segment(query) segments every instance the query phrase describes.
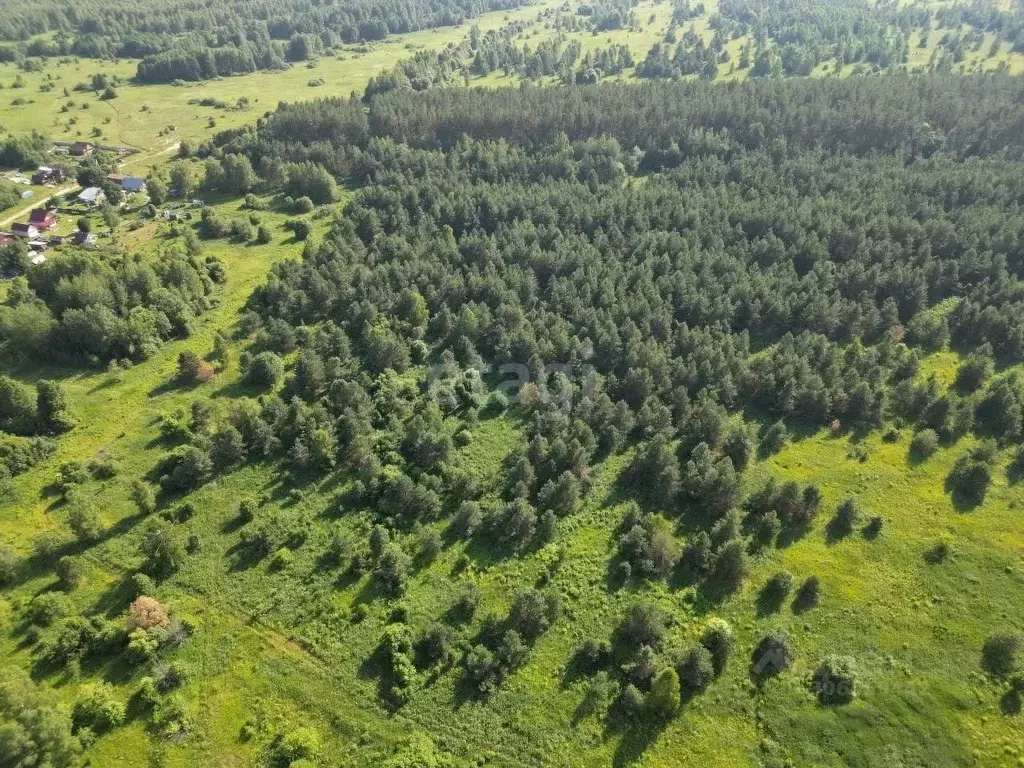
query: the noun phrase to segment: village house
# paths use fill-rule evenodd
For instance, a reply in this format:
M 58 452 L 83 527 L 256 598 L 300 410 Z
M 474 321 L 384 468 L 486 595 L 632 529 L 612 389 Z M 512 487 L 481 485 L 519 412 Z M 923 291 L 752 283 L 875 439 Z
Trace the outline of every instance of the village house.
M 60 169 L 44 166 L 40 166 L 37 171 L 31 178 L 31 184 L 39 186 L 54 183 L 60 183 L 64 177 L 63 173 Z
M 31 251 L 35 253 L 40 254 L 46 251 L 48 247 L 48 243 L 44 240 L 38 239 L 29 240 L 28 246 Z M 35 261 L 33 258 L 31 263 L 41 263 Z
M 70 149 L 70 153 L 72 156 L 81 157 L 87 156 L 92 154 L 95 148 L 93 143 L 79 141 L 72 144 Z
M 12 232 L 17 236 L 25 238 L 34 239 L 38 237 L 39 233 L 39 229 L 35 226 L 29 223 L 18 222 L 13 225 Z
M 57 224 L 57 216 L 54 212 L 46 210 L 42 208 L 36 208 L 31 211 L 29 218 L 29 223 L 41 230 L 48 230 Z
M 88 187 L 79 194 L 77 198 L 79 201 L 89 206 L 96 206 L 105 198 L 104 194 L 99 187 Z
M 71 237 L 71 242 L 76 246 L 88 248 L 94 246 L 96 239 L 95 234 L 78 231 Z
M 134 176 L 128 176 L 111 173 L 106 177 L 108 181 L 118 184 L 125 193 L 132 193 L 145 191 L 146 186 L 144 178 Z

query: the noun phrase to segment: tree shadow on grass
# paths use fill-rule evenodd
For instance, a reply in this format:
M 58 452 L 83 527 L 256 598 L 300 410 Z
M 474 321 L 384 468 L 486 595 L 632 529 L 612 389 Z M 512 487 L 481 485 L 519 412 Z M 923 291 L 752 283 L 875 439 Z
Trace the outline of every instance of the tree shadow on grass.
M 616 768 L 635 764 L 642 759 L 647 750 L 652 746 L 663 731 L 667 723 L 651 718 L 645 714 L 629 717 L 613 709 L 609 716 L 606 735 L 621 735 L 612 759 L 612 765 Z
M 1022 701 L 1020 693 L 1013 687 L 1002 695 L 999 702 L 1000 710 L 1004 715 L 1012 716 L 1020 713 L 1022 709 Z
M 832 546 L 838 543 L 849 536 L 853 533 L 853 529 L 846 525 L 837 517 L 832 517 L 825 527 L 825 540 L 827 545 Z

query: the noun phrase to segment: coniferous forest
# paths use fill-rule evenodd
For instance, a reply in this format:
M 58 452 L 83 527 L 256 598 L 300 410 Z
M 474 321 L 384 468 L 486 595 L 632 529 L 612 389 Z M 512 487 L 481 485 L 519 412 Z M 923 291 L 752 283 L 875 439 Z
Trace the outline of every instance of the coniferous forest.
M 18 3 L 0 20 L 0 81 L 41 96 L 97 65 L 133 74 L 63 91 L 59 121 L 80 103 L 145 104 L 116 118 L 167 112 L 150 147 L 52 142 L 43 124 L 0 136 L 8 221 L 53 213 L 51 235 L 2 235 L 0 269 L 0 767 L 251 765 L 266 768 L 529 766 L 997 766 L 1024 760 L 1024 564 L 1024 78 L 1015 73 L 1024 33 L 1020 3 L 743 0 L 524 5 L 517 2 L 260 2 Z M 217 100 L 222 83 L 267 85 L 326 60 L 362 69 L 355 89 L 323 79 L 276 103 Z M 57 169 L 61 183 L 20 179 Z

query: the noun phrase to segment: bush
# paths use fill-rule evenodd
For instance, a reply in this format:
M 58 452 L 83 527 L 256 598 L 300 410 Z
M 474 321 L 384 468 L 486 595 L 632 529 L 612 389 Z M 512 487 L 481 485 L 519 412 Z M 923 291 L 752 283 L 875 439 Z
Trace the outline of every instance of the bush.
M 776 675 L 789 669 L 793 661 L 793 651 L 789 636 L 784 630 L 776 629 L 765 634 L 752 653 L 751 662 L 751 673 L 755 678 L 762 679 Z
M 90 504 L 82 502 L 74 505 L 68 515 L 67 522 L 78 541 L 84 543 L 91 543 L 96 541 L 103 535 L 103 527 L 102 522 L 98 514 Z
M 373 573 L 375 582 L 384 594 L 394 596 L 401 594 L 404 589 L 408 571 L 408 558 L 397 547 L 390 546 L 383 551 L 379 558 Z
M 714 662 L 711 652 L 703 645 L 696 645 L 683 652 L 677 662 L 676 667 L 681 684 L 683 690 L 690 694 L 703 692 L 709 686 L 716 676 Z
M 528 642 L 532 642 L 545 632 L 557 618 L 562 607 L 554 595 L 543 595 L 535 589 L 528 589 L 518 593 L 510 610 L 509 621 L 510 626 Z
M 26 618 L 33 624 L 43 627 L 48 627 L 68 614 L 68 605 L 65 596 L 57 592 L 43 592 L 32 599 L 26 611 Z
M 298 241 L 306 241 L 312 232 L 312 225 L 308 220 L 302 219 L 294 219 L 286 222 L 285 226 L 288 230 L 292 231 Z
M 782 450 L 789 438 L 789 434 L 784 423 L 780 420 L 772 424 L 764 433 L 760 442 L 760 450 L 765 455 L 771 455 L 777 453 Z
M 307 196 L 298 197 L 294 202 L 293 209 L 295 213 L 302 214 L 307 214 L 312 212 L 315 206 L 312 200 Z
M 250 362 L 246 371 L 246 379 L 249 383 L 274 389 L 279 385 L 284 375 L 284 364 L 280 357 L 271 351 L 264 351 L 254 357 Z
M 848 534 L 853 531 L 860 519 L 860 511 L 855 499 L 851 497 L 841 502 L 837 509 L 833 522 L 837 531 L 844 535 Z
M 60 558 L 57 565 L 57 574 L 61 587 L 66 590 L 71 590 L 78 586 L 82 578 L 82 566 L 78 558 L 68 555 Z
M 0 586 L 6 586 L 12 584 L 17 578 L 20 572 L 20 562 L 15 553 L 6 546 L 0 545 Z
M 680 681 L 676 670 L 672 668 L 665 668 L 655 678 L 645 701 L 646 708 L 655 718 L 668 719 L 677 711 L 680 705 Z
M 923 429 L 914 434 L 910 444 L 910 452 L 913 458 L 917 460 L 923 460 L 928 458 L 934 454 L 938 447 L 939 443 L 939 438 L 936 432 L 931 429 Z
M 793 581 L 793 576 L 787 571 L 780 571 L 771 576 L 765 584 L 762 591 L 764 599 L 774 604 L 779 604 L 787 597 L 792 587 Z
M 272 233 L 269 227 L 265 224 L 260 224 L 257 229 L 256 240 L 257 244 L 269 244 L 272 240 Z
M 496 415 L 505 411 L 509 405 L 507 395 L 499 391 L 494 391 L 488 396 L 485 407 L 485 412 L 491 415 Z
M 1024 637 L 1017 633 L 1011 632 L 999 632 L 991 635 L 985 642 L 982 649 L 982 659 L 981 663 L 984 670 L 995 677 L 1005 677 L 1016 671 L 1018 667 L 1018 661 L 1017 656 L 1024 642 Z
M 665 617 L 657 606 L 650 604 L 637 604 L 629 607 L 618 629 L 618 634 L 628 647 L 634 647 L 644 645 L 657 649 L 662 643 L 666 630 Z
M 794 602 L 794 607 L 798 612 L 806 610 L 816 606 L 820 600 L 821 588 L 820 580 L 815 574 L 807 578 L 801 585 L 797 592 Z
M 721 676 L 727 665 L 728 659 L 732 652 L 734 644 L 734 640 L 731 627 L 725 620 L 713 617 L 708 623 L 700 639 L 701 645 L 707 649 L 711 655 L 712 663 L 715 676 Z
M 137 629 L 147 630 L 157 628 L 166 628 L 170 622 L 167 608 L 153 598 L 145 595 L 139 595 L 131 604 L 129 608 L 128 627 L 130 631 Z
M 968 356 L 958 368 L 956 378 L 956 387 L 961 393 L 966 394 L 976 391 L 992 374 L 993 368 L 993 363 L 989 355 L 976 353 Z
M 454 634 L 450 627 L 435 622 L 427 628 L 415 646 L 417 661 L 421 669 L 450 663 L 454 655 Z
M 984 499 L 992 479 L 992 474 L 985 449 L 980 450 L 976 449 L 962 455 L 957 459 L 946 480 L 947 489 L 960 498 L 961 502 L 974 506 L 980 504 Z
M 102 733 L 122 724 L 125 718 L 125 705 L 115 698 L 112 687 L 106 683 L 100 683 L 90 687 L 80 699 L 75 703 L 72 715 L 73 726 L 76 731 L 84 727 L 88 727 L 96 733 Z
M 732 592 L 739 588 L 749 570 L 749 559 L 742 542 L 734 538 L 723 546 L 716 556 L 712 576 L 713 581 L 724 591 Z
M 202 360 L 198 354 L 191 350 L 184 350 L 178 354 L 177 363 L 177 371 L 176 376 L 179 381 L 186 383 L 194 383 L 198 380 L 202 364 Z
M 835 706 L 849 703 L 855 696 L 856 679 L 857 677 L 855 665 L 852 659 L 844 656 L 830 655 L 823 660 L 812 676 L 810 688 L 822 705 Z

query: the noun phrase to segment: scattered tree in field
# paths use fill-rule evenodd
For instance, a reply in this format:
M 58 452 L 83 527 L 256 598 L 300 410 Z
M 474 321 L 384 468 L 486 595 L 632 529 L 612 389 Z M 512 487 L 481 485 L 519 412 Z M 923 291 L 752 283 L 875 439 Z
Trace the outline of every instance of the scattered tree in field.
M 982 647 L 982 666 L 985 671 L 996 677 L 1006 677 L 1018 669 L 1018 654 L 1024 642 L 1020 634 L 1012 632 L 998 632 L 989 636 Z
M 853 700 L 856 694 L 856 686 L 857 674 L 855 663 L 850 657 L 834 655 L 828 655 L 820 664 L 812 676 L 810 688 L 822 705 L 835 706 L 846 704 Z

